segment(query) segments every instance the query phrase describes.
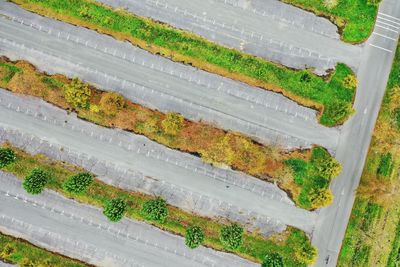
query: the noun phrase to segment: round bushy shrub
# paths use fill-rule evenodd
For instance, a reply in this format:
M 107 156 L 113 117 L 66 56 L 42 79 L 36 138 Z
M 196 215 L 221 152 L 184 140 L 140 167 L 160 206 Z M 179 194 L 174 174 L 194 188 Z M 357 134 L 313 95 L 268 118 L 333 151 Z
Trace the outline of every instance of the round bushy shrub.
M 277 253 L 270 253 L 266 255 L 262 264 L 262 267 L 284 267 L 284 265 L 282 257 Z
M 127 204 L 124 200 L 119 198 L 115 198 L 106 202 L 104 206 L 103 214 L 112 222 L 116 222 L 122 219 L 127 208 Z
M 23 187 L 28 193 L 33 194 L 40 194 L 43 190 L 45 186 L 50 179 L 50 174 L 47 172 L 39 168 L 34 168 L 25 178 L 23 182 Z
M 243 228 L 239 225 L 235 223 L 228 226 L 225 226 L 221 229 L 220 234 L 220 240 L 224 247 L 230 249 L 236 249 L 240 247 L 242 245 L 243 241 Z
M 63 189 L 67 192 L 72 193 L 80 193 L 84 192 L 91 183 L 92 183 L 93 179 L 92 175 L 89 173 L 79 173 L 70 177 L 65 181 L 63 185 Z
M 91 91 L 88 84 L 87 84 L 83 82 L 77 78 L 74 78 L 69 84 L 65 84 L 64 87 L 64 93 L 66 101 L 70 104 L 75 108 L 88 108 L 90 107 L 90 103 Z
M 175 135 L 177 135 L 179 131 L 183 128 L 184 124 L 184 117 L 181 115 L 177 113 L 167 113 L 165 118 L 161 123 L 163 129 L 166 134 Z
M 141 211 L 142 215 L 148 220 L 156 221 L 162 223 L 164 223 L 166 218 L 168 215 L 168 210 L 167 205 L 165 200 L 161 198 L 157 198 L 155 199 L 146 201 L 143 205 Z
M 201 228 L 197 226 L 191 226 L 186 229 L 185 242 L 185 243 L 189 248 L 193 249 L 199 247 L 203 242 L 205 238 L 205 236 Z
M 0 148 L 0 168 L 2 168 L 14 162 L 15 162 L 16 158 L 16 154 L 15 153 L 12 149 L 8 148 Z

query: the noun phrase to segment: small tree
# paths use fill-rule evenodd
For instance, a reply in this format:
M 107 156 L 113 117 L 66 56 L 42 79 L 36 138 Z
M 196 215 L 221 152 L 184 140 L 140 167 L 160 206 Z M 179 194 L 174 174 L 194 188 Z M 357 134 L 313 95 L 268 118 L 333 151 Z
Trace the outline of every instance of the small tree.
M 166 118 L 161 122 L 163 130 L 168 134 L 171 135 L 175 135 L 183 128 L 184 124 L 184 118 L 182 115 L 175 113 L 167 113 L 166 116 Z
M 77 78 L 74 78 L 71 82 L 71 83 L 64 85 L 64 91 L 65 97 L 67 102 L 73 106 L 75 108 L 89 108 L 90 104 L 90 101 L 91 91 L 88 85 Z
M 43 190 L 45 186 L 50 179 L 50 177 L 51 177 L 49 173 L 39 168 L 34 168 L 25 178 L 23 182 L 23 187 L 28 193 L 33 194 L 40 194 Z
M 262 267 L 284 267 L 284 265 L 282 257 L 277 253 L 270 253 L 266 255 L 262 264 Z
M 355 89 L 357 86 L 357 79 L 354 75 L 350 74 L 346 76 L 343 81 L 343 85 L 347 88 L 351 89 Z
M 99 105 L 100 105 L 100 109 L 107 115 L 111 116 L 115 116 L 119 110 L 121 110 L 125 105 L 125 99 L 119 94 L 115 92 L 106 92 L 108 93 L 103 93 L 102 97 L 101 97 Z
M 242 245 L 243 241 L 243 228 L 239 225 L 235 223 L 228 226 L 225 226 L 221 229 L 220 234 L 220 240 L 224 247 L 230 249 L 236 249 L 240 247 Z
M 335 177 L 339 175 L 342 169 L 342 167 L 340 163 L 334 158 L 329 154 L 329 152 L 324 149 L 320 147 L 317 147 L 313 149 L 312 161 L 314 168 L 315 174 L 326 179 L 330 179 Z
M 157 198 L 155 199 L 146 201 L 143 205 L 141 211 L 142 215 L 148 220 L 156 221 L 162 223 L 164 223 L 168 215 L 168 210 L 167 205 L 165 200 L 161 198 Z
M 299 249 L 295 251 L 295 256 L 298 261 L 308 266 L 314 264 L 315 261 L 317 257 L 317 249 L 310 244 L 309 242 L 305 242 Z
M 309 194 L 309 198 L 311 203 L 311 207 L 314 208 L 320 208 L 325 207 L 331 204 L 333 200 L 333 195 L 329 188 L 321 188 L 319 189 L 315 189 L 311 190 Z
M 85 191 L 89 185 L 93 182 L 93 178 L 91 174 L 89 173 L 79 173 L 70 177 L 65 181 L 63 185 L 63 189 L 67 192 L 72 193 L 81 193 Z
M 189 248 L 193 249 L 199 247 L 203 242 L 205 238 L 205 236 L 201 228 L 197 226 L 191 226 L 186 229 L 185 242 L 185 243 Z
M 110 221 L 115 222 L 119 221 L 122 219 L 127 208 L 127 204 L 124 200 L 119 198 L 116 198 L 105 202 L 103 213 Z
M 0 148 L 0 168 L 3 168 L 8 165 L 14 162 L 15 162 L 16 158 L 16 154 L 15 153 L 12 149 L 8 148 Z

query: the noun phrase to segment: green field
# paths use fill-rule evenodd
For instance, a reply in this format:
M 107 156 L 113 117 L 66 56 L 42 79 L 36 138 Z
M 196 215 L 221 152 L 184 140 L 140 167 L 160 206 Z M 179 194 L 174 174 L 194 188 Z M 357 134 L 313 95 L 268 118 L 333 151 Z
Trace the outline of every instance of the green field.
M 0 232 L 0 262 L 2 261 L 24 267 L 29 267 L 33 266 L 38 267 L 77 267 L 90 266 L 79 261 L 71 259 L 38 247 L 32 244 L 21 239 L 15 238 L 4 234 Z
M 369 37 L 373 30 L 374 25 L 378 10 L 378 4 L 381 0 L 280 0 L 282 1 L 299 7 L 303 9 L 308 10 L 316 14 L 327 18 L 337 25 L 343 41 L 354 43 L 359 43 L 365 41 Z M 327 3 L 332 3 L 331 6 Z
M 141 212 L 141 208 L 144 202 L 155 197 L 139 193 L 126 191 L 104 183 L 97 179 L 94 180 L 85 193 L 75 194 L 66 193 L 63 189 L 63 183 L 70 176 L 84 171 L 78 167 L 49 159 L 43 155 L 38 155 L 32 156 L 19 149 L 13 148 L 17 155 L 17 160 L 3 169 L 5 171 L 13 174 L 22 179 L 35 167 L 39 167 L 51 174 L 51 178 L 46 187 L 62 194 L 67 197 L 83 203 L 101 207 L 109 200 L 117 197 L 125 200 L 128 204 L 126 216 L 133 219 L 147 222 L 159 228 L 174 234 L 184 236 L 187 227 L 193 225 L 200 226 L 203 230 L 206 236 L 204 245 L 211 248 L 219 250 L 224 250 L 255 262 L 261 262 L 267 253 L 277 253 L 281 255 L 285 263 L 285 266 L 307 266 L 304 262 L 304 254 L 309 255 L 310 250 L 314 251 L 307 236 L 302 231 L 290 227 L 285 231 L 267 238 L 256 232 L 251 233 L 245 231 L 243 245 L 235 250 L 226 250 L 219 239 L 219 232 L 224 225 L 228 224 L 227 220 L 219 219 L 212 219 L 199 216 L 193 213 L 189 213 L 172 206 L 168 206 L 168 217 L 164 223 L 146 220 Z M 316 260 L 312 256 L 311 261 Z
M 357 193 L 355 202 L 340 253 L 338 266 L 363 266 L 387 266 L 394 267 L 400 265 L 399 251 L 400 245 L 400 195 L 399 190 L 400 182 L 398 177 L 400 165 L 400 145 L 398 141 L 400 137 L 400 131 L 397 124 L 396 113 L 400 106 L 400 46 L 398 45 L 396 54 L 385 95 L 375 128 L 366 162 Z
M 118 39 L 127 40 L 145 50 L 168 57 L 175 61 L 186 63 L 207 71 L 222 75 L 273 91 L 280 92 L 303 105 L 319 110 L 321 113 L 319 118 L 321 123 L 328 126 L 334 126 L 342 123 L 353 113 L 352 104 L 355 93 L 355 82 L 346 82 L 350 77 L 354 77 L 352 70 L 344 64 L 338 64 L 335 71 L 328 77 L 320 77 L 313 74 L 310 70 L 296 71 L 251 55 L 219 45 L 186 31 L 179 30 L 170 26 L 131 14 L 123 11 L 110 8 L 90 0 L 11 0 L 24 8 L 33 12 L 77 25 L 84 26 L 113 36 Z

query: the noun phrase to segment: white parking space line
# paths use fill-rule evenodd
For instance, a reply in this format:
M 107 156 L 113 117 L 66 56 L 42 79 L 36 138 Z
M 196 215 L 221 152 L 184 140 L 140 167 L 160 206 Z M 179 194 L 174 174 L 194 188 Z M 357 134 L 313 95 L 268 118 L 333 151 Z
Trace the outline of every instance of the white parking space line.
M 385 51 L 388 52 L 392 53 L 392 51 L 388 49 L 372 44 L 368 44 L 371 46 Z
M 395 20 L 400 21 L 400 19 L 396 17 L 392 16 L 382 12 L 378 12 L 379 15 L 383 15 L 387 17 L 391 18 Z
M 382 28 L 389 31 L 396 32 L 394 33 L 398 34 L 398 31 L 388 28 L 384 26 L 378 25 L 379 22 L 380 24 L 379 20 L 376 24 L 376 27 Z
M 396 29 L 400 29 L 399 28 L 398 26 L 395 26 L 391 24 L 385 22 L 379 21 L 379 20 L 378 18 L 377 23 L 378 23 L 391 27 Z
M 397 41 L 397 39 L 384 35 L 376 32 L 371 33 L 373 34 L 389 39 L 395 41 Z
M 393 20 L 382 17 L 381 18 L 378 14 L 378 19 L 388 21 L 394 24 L 400 25 L 400 22 L 397 22 Z

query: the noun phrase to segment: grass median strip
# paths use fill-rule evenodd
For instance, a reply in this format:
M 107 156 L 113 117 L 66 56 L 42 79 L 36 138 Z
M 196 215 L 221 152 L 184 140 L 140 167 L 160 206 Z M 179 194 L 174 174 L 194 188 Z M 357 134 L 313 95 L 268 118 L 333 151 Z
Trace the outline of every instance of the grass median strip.
M 86 173 L 83 169 L 63 162 L 55 161 L 41 154 L 31 155 L 19 149 L 5 144 L 2 149 L 9 148 L 14 152 L 16 156 L 14 161 L 7 164 L 2 170 L 13 174 L 22 179 L 30 174 L 35 169 L 40 169 L 51 175 L 46 184 L 46 188 L 56 191 L 67 197 L 83 203 L 99 207 L 107 206 L 114 198 L 126 202 L 125 213 L 128 218 L 147 222 L 159 228 L 177 235 L 185 236 L 187 228 L 193 226 L 200 227 L 204 233 L 204 239 L 202 243 L 206 246 L 218 250 L 227 251 L 255 262 L 262 262 L 268 253 L 278 253 L 283 259 L 286 266 L 304 266 L 315 260 L 316 250 L 312 247 L 308 238 L 302 231 L 290 227 L 284 232 L 268 237 L 264 237 L 256 232 L 251 233 L 246 231 L 243 232 L 241 241 L 237 247 L 231 248 L 223 243 L 220 234 L 222 229 L 231 229 L 227 227 L 230 222 L 222 219 L 212 219 L 199 216 L 195 214 L 186 212 L 170 205 L 166 205 L 167 211 L 158 212 L 154 213 L 154 210 L 163 210 L 163 204 L 159 198 L 135 192 L 129 192 L 107 184 L 95 178 L 83 193 L 69 193 L 65 188 L 66 181 L 81 173 Z M 151 211 L 143 212 L 151 206 Z M 228 241 L 229 245 L 234 241 Z
M 92 266 L 79 261 L 63 256 L 57 253 L 51 252 L 45 249 L 36 246 L 24 240 L 7 235 L 0 232 L 0 262 L 3 261 L 7 263 L 13 264 L 17 264 L 19 266 L 40 266 L 44 267 L 48 266 L 57 267 L 75 267 Z
M 373 30 L 376 16 L 378 11 L 378 7 L 380 0 L 280 0 L 286 3 L 291 4 L 314 13 L 319 16 L 325 17 L 338 26 L 342 40 L 351 43 L 360 43 L 364 41 L 369 37 Z
M 323 125 L 332 126 L 343 123 L 353 112 L 352 103 L 355 94 L 356 80 L 350 68 L 343 64 L 338 64 L 335 71 L 327 77 L 320 77 L 312 73 L 311 70 L 297 71 L 236 50 L 225 47 L 209 41 L 192 33 L 174 28 L 168 25 L 134 15 L 122 10 L 111 8 L 90 0 L 68 0 L 64 1 L 52 0 L 13 0 L 11 1 L 30 11 L 76 25 L 82 26 L 108 34 L 120 40 L 127 40 L 145 50 L 168 57 L 175 61 L 190 64 L 200 69 L 215 73 L 256 86 L 281 93 L 303 105 L 319 110 L 320 114 L 319 120 Z
M 399 266 L 400 262 L 399 252 L 400 244 L 400 196 L 399 191 L 400 183 L 399 179 L 400 157 L 400 130 L 397 125 L 396 112 L 400 107 L 400 46 L 398 45 L 396 54 L 385 95 L 372 138 L 369 151 L 359 187 L 357 192 L 356 199 L 347 229 L 339 257 L 338 266 Z
M 146 108 L 131 102 L 114 92 L 105 92 L 95 88 L 76 79 L 70 79 L 61 75 L 49 75 L 40 72 L 33 66 L 25 61 L 19 61 L 13 62 L 3 57 L 0 62 L 8 67 L 0 67 L 0 77 L 9 75 L 9 68 L 12 67 L 18 70 L 9 81 L 0 80 L 0 87 L 22 94 L 35 96 L 64 109 L 75 111 L 79 117 L 102 126 L 121 129 L 144 135 L 152 140 L 171 148 L 201 156 L 204 161 L 218 166 L 225 165 L 254 176 L 269 182 L 276 182 L 281 188 L 289 193 L 297 204 L 305 208 L 316 208 L 328 205 L 331 201 L 320 201 L 323 197 L 331 198 L 331 194 L 328 189 L 330 180 L 337 175 L 340 166 L 325 149 L 318 147 L 311 150 L 297 151 L 292 152 L 283 150 L 277 147 L 262 145 L 239 133 L 225 131 L 205 123 L 186 120 L 179 114 L 173 113 L 164 113 Z M 308 170 L 302 174 L 296 174 L 297 169 L 290 163 L 294 160 Z M 332 171 L 331 175 L 324 174 L 325 167 Z M 295 178 L 300 175 L 306 175 L 300 179 Z M 320 197 L 315 197 L 316 193 Z

